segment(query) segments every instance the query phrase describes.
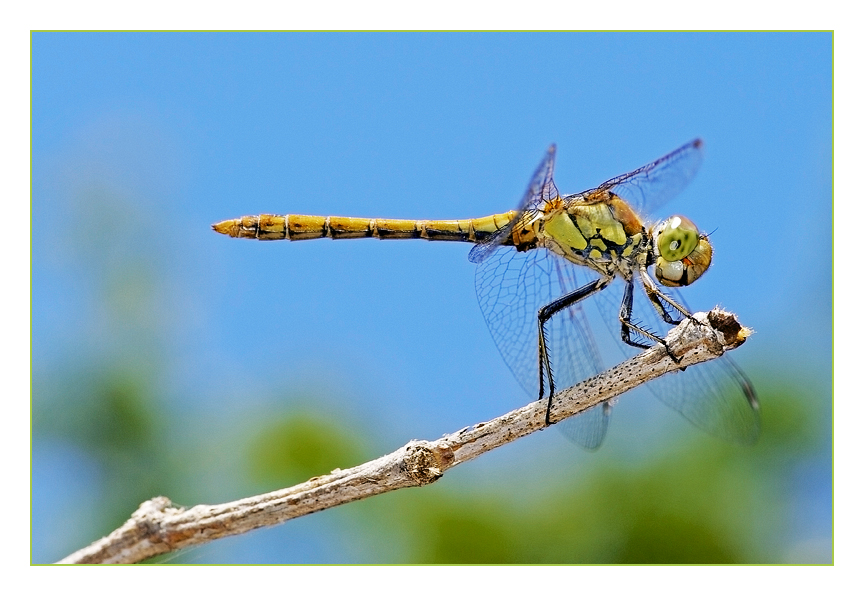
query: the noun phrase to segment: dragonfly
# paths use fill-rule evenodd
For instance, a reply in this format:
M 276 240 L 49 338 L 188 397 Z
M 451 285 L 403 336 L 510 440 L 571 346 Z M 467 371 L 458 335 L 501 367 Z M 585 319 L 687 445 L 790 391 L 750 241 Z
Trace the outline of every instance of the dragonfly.
M 528 394 L 547 400 L 546 421 L 548 425 L 555 387 L 568 387 L 604 371 L 601 347 L 593 330 L 605 327 L 599 338 L 618 347 L 624 357 L 664 342 L 665 331 L 692 316 L 678 289 L 692 284 L 709 269 L 714 251 L 708 236 L 685 216 L 675 215 L 656 222 L 645 218 L 680 193 L 695 175 L 702 161 L 702 140 L 696 139 L 659 159 L 583 192 L 561 196 L 553 179 L 556 146 L 550 146 L 515 210 L 471 219 L 449 220 L 415 220 L 303 215 L 250 215 L 213 224 L 214 231 L 233 237 L 266 240 L 347 239 L 351 238 L 418 239 L 474 243 L 468 259 L 477 265 L 474 288 L 491 336 L 508 367 Z M 751 382 L 728 354 L 714 360 L 678 370 L 647 383 L 655 396 L 703 430 L 730 441 L 749 445 L 759 435 L 759 402 Z M 598 449 L 606 434 L 613 404 L 608 400 L 561 424 L 570 439 L 588 450 Z

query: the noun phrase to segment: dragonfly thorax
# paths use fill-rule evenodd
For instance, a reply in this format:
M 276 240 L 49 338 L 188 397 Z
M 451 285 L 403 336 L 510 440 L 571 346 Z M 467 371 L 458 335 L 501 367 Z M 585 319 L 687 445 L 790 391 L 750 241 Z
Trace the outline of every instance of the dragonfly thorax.
M 566 198 L 560 208 L 548 211 L 536 224 L 536 237 L 544 247 L 574 263 L 593 269 L 605 277 L 620 275 L 628 279 L 641 265 L 645 265 L 651 256 L 649 237 L 638 218 L 627 205 L 616 196 L 610 194 L 602 200 L 575 195 Z
M 673 216 L 650 229 L 655 265 L 654 274 L 658 281 L 665 286 L 678 287 L 689 285 L 701 276 L 710 266 L 713 251 L 707 236 L 699 232 L 695 224 L 684 216 Z

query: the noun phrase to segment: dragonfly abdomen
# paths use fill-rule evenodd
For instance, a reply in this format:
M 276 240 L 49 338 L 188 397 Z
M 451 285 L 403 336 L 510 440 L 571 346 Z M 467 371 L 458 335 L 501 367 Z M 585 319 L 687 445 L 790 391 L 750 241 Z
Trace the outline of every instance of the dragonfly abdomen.
M 212 226 L 215 231 L 233 237 L 263 240 L 301 240 L 323 238 L 341 239 L 358 238 L 401 239 L 421 239 L 441 241 L 483 242 L 496 232 L 507 225 L 515 215 L 515 211 L 472 219 L 454 220 L 415 220 L 303 215 L 273 215 L 265 214 L 238 218 L 217 223 Z

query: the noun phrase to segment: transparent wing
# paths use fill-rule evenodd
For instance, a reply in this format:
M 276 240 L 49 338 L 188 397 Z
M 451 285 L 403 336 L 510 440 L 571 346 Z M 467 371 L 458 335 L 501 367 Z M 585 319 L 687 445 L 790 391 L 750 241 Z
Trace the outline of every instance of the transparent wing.
M 556 146 L 552 144 L 535 172 L 523 197 L 516 209 L 517 213 L 521 215 L 526 212 L 540 209 L 545 202 L 558 198 L 559 194 L 553 179 L 553 175 Z M 490 255 L 503 242 L 509 238 L 514 226 L 522 219 L 518 215 L 506 226 L 483 242 L 474 246 L 469 254 L 469 262 L 480 263 Z
M 663 403 L 682 414 L 687 420 L 708 433 L 728 441 L 743 444 L 751 444 L 757 439 L 760 429 L 759 408 L 752 385 L 731 357 L 727 355 L 665 375 L 646 384 L 647 388 Z M 648 299 L 641 284 L 635 281 L 632 322 L 661 337 L 667 334 L 671 326 L 664 322 Z M 600 316 L 609 333 L 620 338 L 620 324 L 617 317 L 624 283 L 617 281 L 608 289 L 588 300 L 595 300 Z M 633 356 L 641 351 L 617 340 L 622 358 Z M 689 310 L 681 294 L 670 288 L 661 288 L 674 300 Z M 600 334 L 599 326 L 595 327 Z
M 660 384 L 649 383 L 648 387 L 662 402 L 679 412 L 694 425 L 715 436 L 728 441 L 743 444 L 753 444 L 759 436 L 760 430 L 759 408 L 752 385 L 729 354 L 717 359 L 689 367 L 684 371 L 660 379 Z
M 510 246 L 502 246 L 489 254 L 478 266 L 475 282 L 479 303 L 496 346 L 516 378 L 528 394 L 536 400 L 539 396 L 538 327 L 537 314 L 541 307 L 589 282 L 591 278 L 579 267 L 542 248 L 521 252 Z M 549 356 L 554 371 L 556 387 L 563 389 L 601 372 L 603 365 L 582 306 L 578 304 L 556 314 L 546 325 Z M 559 426 L 571 440 L 588 449 L 596 449 L 601 444 L 608 426 L 610 407 L 604 403 L 576 417 L 565 420 Z
M 694 177 L 702 162 L 702 140 L 696 139 L 665 156 L 633 171 L 608 180 L 596 188 L 572 196 L 584 196 L 588 201 L 592 195 L 604 196 L 607 191 L 611 191 L 625 199 L 637 212 L 643 215 L 650 214 L 681 192 Z

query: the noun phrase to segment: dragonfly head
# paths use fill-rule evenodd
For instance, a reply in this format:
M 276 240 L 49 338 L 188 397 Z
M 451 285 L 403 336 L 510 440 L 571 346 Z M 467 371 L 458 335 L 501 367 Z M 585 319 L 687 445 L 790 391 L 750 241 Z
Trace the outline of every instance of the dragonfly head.
M 673 287 L 679 287 L 689 285 L 701 276 L 710 267 L 712 256 L 712 247 L 706 235 L 700 233 L 695 224 L 684 216 L 673 216 L 654 227 L 652 234 L 653 238 L 655 262 L 655 276 L 662 285 Z

